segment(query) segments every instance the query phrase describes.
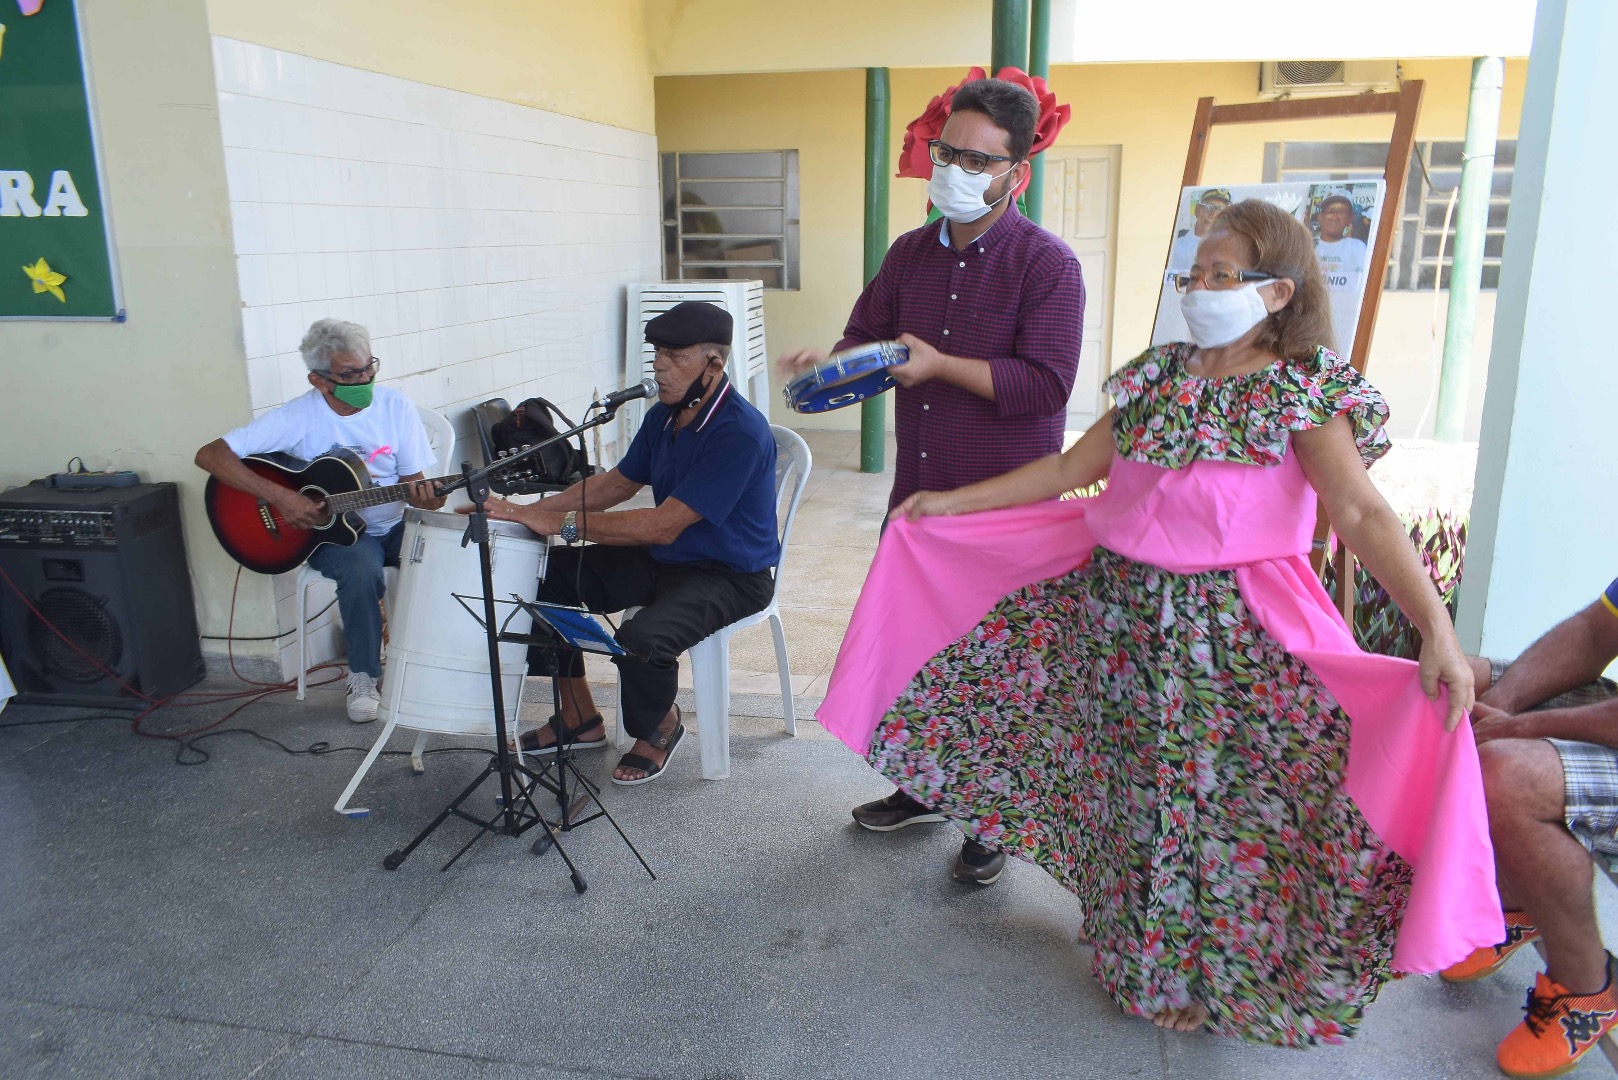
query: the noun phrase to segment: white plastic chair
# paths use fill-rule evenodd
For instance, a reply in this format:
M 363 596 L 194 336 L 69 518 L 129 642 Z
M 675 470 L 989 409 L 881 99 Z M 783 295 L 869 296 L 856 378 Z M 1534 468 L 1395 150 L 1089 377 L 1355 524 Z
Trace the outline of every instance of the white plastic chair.
M 703 777 L 714 781 L 730 777 L 729 730 L 730 695 L 729 676 L 729 643 L 731 634 L 769 619 L 772 628 L 781 688 L 785 732 L 796 735 L 795 714 L 788 657 L 778 603 L 791 530 L 808 481 L 813 459 L 808 445 L 796 432 L 778 425 L 770 425 L 776 444 L 776 485 L 781 557 L 774 570 L 774 590 L 767 607 L 711 634 L 690 649 Z M 626 751 L 635 742 L 624 731 L 622 699 L 620 692 L 618 721 L 613 739 L 615 748 Z M 624 613 L 627 621 L 638 608 Z
M 297 638 L 299 667 L 296 698 L 301 701 L 305 698 L 307 673 L 310 667 L 306 634 L 308 618 L 308 591 L 317 582 L 330 580 L 306 562 L 300 569 L 294 586 L 297 599 Z M 428 468 L 429 473 L 442 469 L 452 452 L 455 441 L 454 429 L 448 419 L 440 413 L 416 406 L 436 460 Z M 399 572 L 396 567 L 384 567 L 385 592 L 390 592 Z M 416 772 L 421 772 L 420 749 L 425 740 L 425 733 L 419 741 L 411 759 Z M 385 595 L 384 610 L 389 606 Z

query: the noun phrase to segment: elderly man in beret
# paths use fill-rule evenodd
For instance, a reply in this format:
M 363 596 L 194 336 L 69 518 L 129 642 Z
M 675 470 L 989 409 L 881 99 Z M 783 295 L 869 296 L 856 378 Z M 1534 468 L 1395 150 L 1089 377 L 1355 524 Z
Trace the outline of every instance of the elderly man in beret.
M 767 418 L 733 389 L 725 370 L 732 339 L 732 316 L 714 304 L 686 301 L 646 324 L 645 340 L 655 347 L 654 372 L 659 392 L 626 454 L 613 469 L 532 505 L 491 500 L 490 517 L 520 522 L 538 534 L 558 537 L 569 546 L 553 546 L 538 599 L 608 613 L 636 605 L 642 609 L 618 629 L 617 638 L 628 654 L 613 658 L 620 671 L 623 729 L 638 740 L 611 774 L 614 784 L 638 785 L 661 776 L 684 734 L 676 698 L 678 656 L 715 631 L 766 606 L 773 592 L 773 569 L 780 557 L 776 520 L 775 445 Z M 605 732 L 585 678 L 582 653 L 572 651 L 562 669 L 561 721 L 575 747 L 604 746 Z M 524 732 L 523 747 L 534 753 L 555 752 L 551 726 Z M 656 506 L 610 512 L 650 483 Z M 529 674 L 551 675 L 550 649 L 530 649 Z

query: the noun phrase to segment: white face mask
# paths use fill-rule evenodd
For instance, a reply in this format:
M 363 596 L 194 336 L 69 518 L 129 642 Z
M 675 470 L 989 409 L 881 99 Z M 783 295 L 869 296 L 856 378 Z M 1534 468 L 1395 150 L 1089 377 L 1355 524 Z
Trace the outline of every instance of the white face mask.
M 1236 289 L 1216 290 L 1204 288 L 1192 290 L 1182 295 L 1180 301 L 1181 311 L 1195 343 L 1201 348 L 1217 348 L 1235 342 L 1270 314 L 1263 299 L 1256 290 L 1269 282 L 1253 282 Z
M 1009 186 L 1006 195 L 992 203 L 985 203 L 984 196 L 989 186 L 1006 173 L 993 176 L 983 173 L 973 175 L 965 173 L 957 164 L 941 167 L 935 165 L 928 187 L 928 196 L 934 206 L 950 221 L 965 224 L 975 221 L 987 214 L 1011 192 Z

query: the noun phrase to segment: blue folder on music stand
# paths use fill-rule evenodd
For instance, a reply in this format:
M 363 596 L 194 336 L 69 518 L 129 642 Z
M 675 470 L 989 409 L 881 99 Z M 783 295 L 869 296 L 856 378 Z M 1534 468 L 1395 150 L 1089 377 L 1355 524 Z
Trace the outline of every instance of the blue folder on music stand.
M 570 646 L 581 650 L 608 655 L 626 655 L 627 651 L 613 638 L 611 629 L 602 623 L 596 615 L 584 609 L 554 604 L 542 601 L 529 601 L 513 596 L 519 606 L 535 618 L 547 624 Z

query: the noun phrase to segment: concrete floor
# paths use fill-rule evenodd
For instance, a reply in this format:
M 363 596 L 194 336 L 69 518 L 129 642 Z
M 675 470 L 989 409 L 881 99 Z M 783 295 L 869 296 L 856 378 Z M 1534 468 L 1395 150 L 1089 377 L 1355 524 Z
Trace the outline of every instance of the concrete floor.
M 946 876 L 960 839 L 948 825 L 875 836 L 852 826 L 847 808 L 887 789 L 864 764 L 810 721 L 790 740 L 768 716 L 774 657 L 765 634 L 733 651 L 737 681 L 754 672 L 761 684 L 735 694 L 732 779 L 701 781 L 693 738 L 656 785 L 606 789 L 602 797 L 659 875 L 650 881 L 606 822 L 590 823 L 566 841 L 591 887 L 577 897 L 555 852 L 535 858 L 527 838 L 487 837 L 445 874 L 438 868 L 471 833 L 466 823 L 445 826 L 395 872 L 381 865 L 467 783 L 482 763 L 474 753 L 435 753 L 416 777 L 398 755 L 381 759 L 359 792 L 370 817 L 348 820 L 329 809 L 375 731 L 347 724 L 335 689 L 261 703 L 236 720 L 297 749 L 327 739 L 339 752 L 295 757 L 241 734 L 210 740 L 206 765 L 177 767 L 172 744 L 139 739 L 118 719 L 39 724 L 86 710 L 9 706 L 0 722 L 0 1077 L 294 1078 L 863 1077 L 1290 1078 L 1491 1077 L 1493 1045 L 1515 1022 L 1538 960 L 1527 949 L 1497 975 L 1465 988 L 1417 978 L 1390 985 L 1351 1045 L 1300 1052 L 1248 1046 L 1194 1034 L 1169 1034 L 1121 1015 L 1093 981 L 1073 899 L 1036 868 L 1016 863 L 993 888 L 961 887 Z M 887 479 L 860 476 L 851 436 L 815 434 L 816 473 L 789 559 L 787 632 L 801 717 L 818 697 L 874 542 Z M 1618 928 L 1618 906 L 1604 881 L 1599 895 L 1607 925 Z M 588 774 L 605 780 L 610 754 L 583 755 Z M 182 713 L 153 718 L 171 731 L 198 719 Z M 1610 1075 L 1594 1055 L 1571 1076 Z M 493 785 L 470 804 L 493 814 Z M 476 745 L 479 740 L 438 738 L 432 746 Z

